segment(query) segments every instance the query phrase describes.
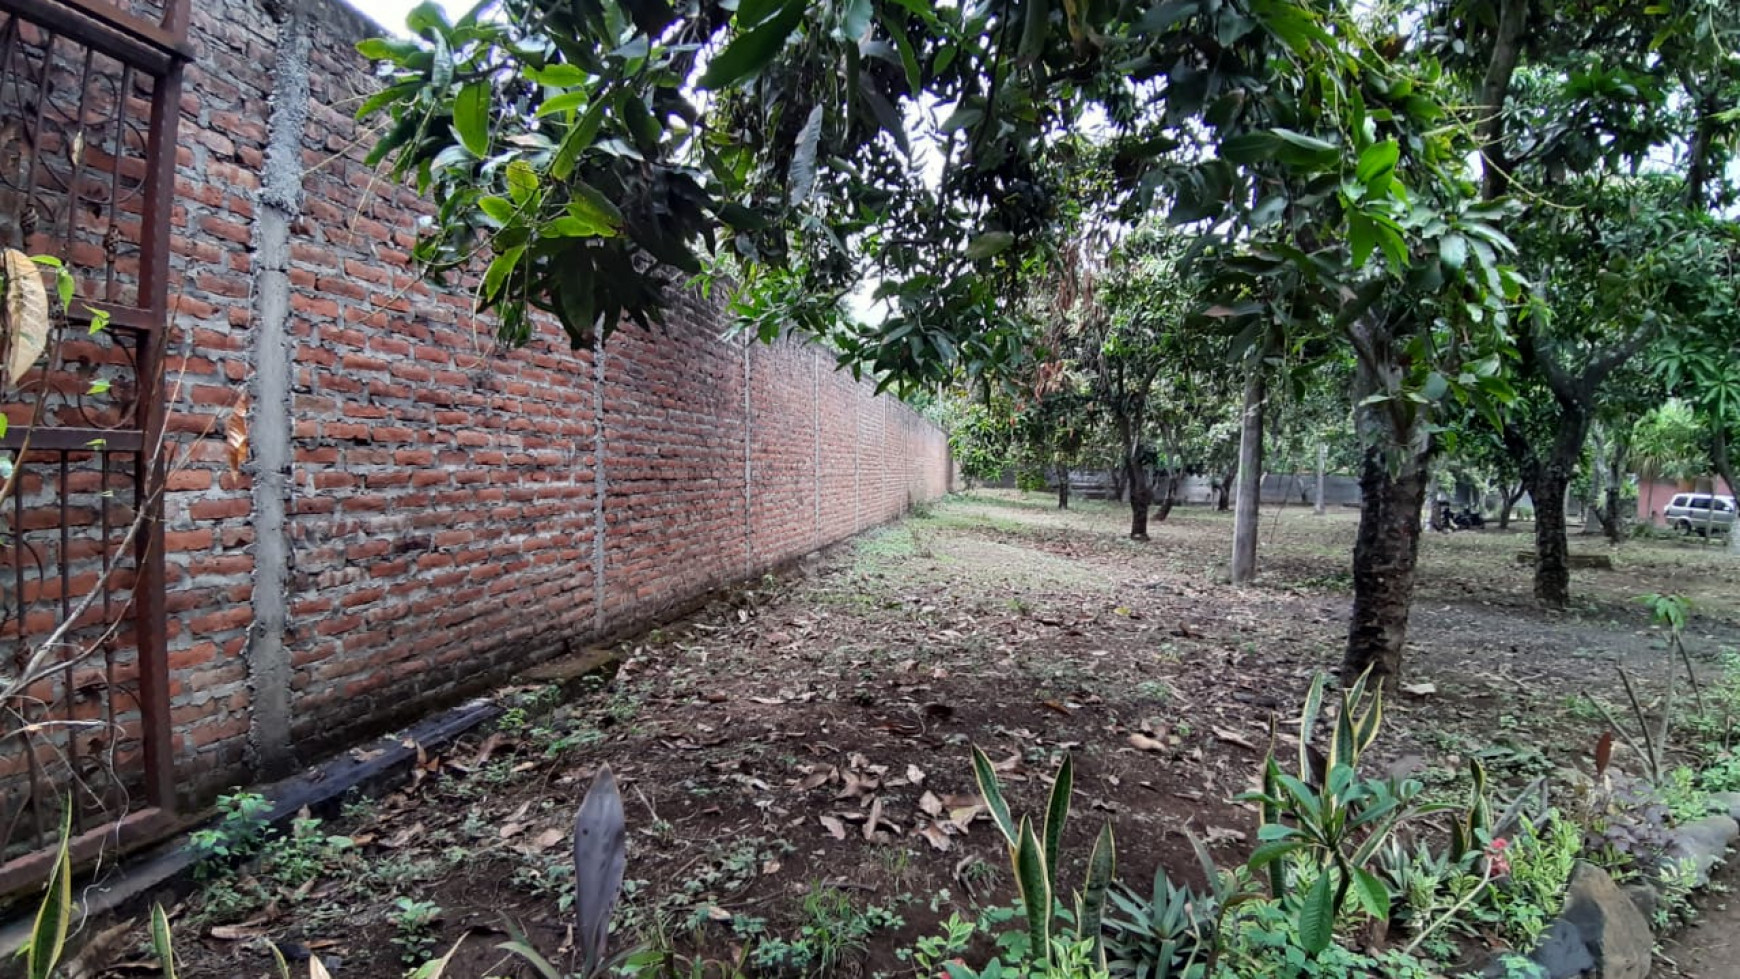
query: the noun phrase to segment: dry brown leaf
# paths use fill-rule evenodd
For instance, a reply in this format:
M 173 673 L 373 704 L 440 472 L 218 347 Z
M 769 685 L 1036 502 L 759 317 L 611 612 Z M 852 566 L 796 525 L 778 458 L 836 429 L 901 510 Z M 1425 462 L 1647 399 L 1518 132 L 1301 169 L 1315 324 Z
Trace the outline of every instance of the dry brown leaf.
M 819 821 L 829 834 L 838 840 L 843 840 L 847 837 L 844 823 L 839 819 L 830 815 L 823 815 L 818 817 Z
M 213 926 L 208 933 L 213 938 L 224 941 L 239 941 L 250 940 L 264 936 L 265 932 L 260 926 L 264 924 L 266 919 L 262 916 L 239 924 Z
M 868 817 L 863 828 L 863 838 L 868 841 L 873 840 L 881 819 L 882 807 L 882 801 L 880 797 L 876 797 L 872 802 Z
M 1128 743 L 1133 747 L 1141 751 L 1150 752 L 1157 752 L 1165 749 L 1165 743 L 1143 734 L 1133 732 L 1128 737 Z
M 227 458 L 232 476 L 239 476 L 248 456 L 249 442 L 249 431 L 247 419 L 248 405 L 248 398 L 244 394 L 239 396 L 225 424 L 225 434 Z
M 311 956 L 309 960 L 309 979 L 332 979 L 329 972 L 317 956 Z
M 906 769 L 906 778 L 908 782 L 914 785 L 919 785 L 924 782 L 926 775 L 924 771 L 914 764 L 909 764 Z
M 918 802 L 920 809 L 930 816 L 941 817 L 944 811 L 944 806 L 941 800 L 932 792 L 926 791 L 921 797 Z
M 416 842 L 426 829 L 421 822 L 417 822 L 411 826 L 407 826 L 396 833 L 381 841 L 381 845 L 389 850 L 403 849 Z
M 495 732 L 490 734 L 480 746 L 478 752 L 470 761 L 470 768 L 477 769 L 483 767 L 491 757 L 507 740 L 501 732 Z
M 510 821 L 501 826 L 499 833 L 500 838 L 506 840 L 522 832 L 527 828 L 527 823 L 515 821 Z
M 8 382 L 16 387 L 19 378 L 31 369 L 46 347 L 49 329 L 47 292 L 42 280 L 41 271 L 28 255 L 15 249 L 6 249 L 0 259 L 6 279 L 4 301 L 0 314 L 4 317 L 3 329 L 7 347 L 6 372 Z
M 875 778 L 863 776 L 856 772 L 848 771 L 845 775 L 845 785 L 834 797 L 838 800 L 866 797 L 877 789 L 881 783 Z
M 804 791 L 809 791 L 833 781 L 837 776 L 837 770 L 831 767 L 827 767 L 817 771 L 812 772 L 798 783 L 798 787 Z
M 971 806 L 957 807 L 951 807 L 949 811 L 949 821 L 965 833 L 974 819 L 987 812 L 986 807 L 982 802 Z
M 1236 829 L 1211 825 L 1206 827 L 1206 841 L 1211 845 L 1221 842 L 1241 842 L 1247 839 L 1247 834 Z
M 945 824 L 932 822 L 927 824 L 919 832 L 937 851 L 947 852 L 952 846 L 952 841 L 944 828 Z
M 533 841 L 535 847 L 540 850 L 548 849 L 561 843 L 568 838 L 567 830 L 559 828 L 549 828 L 542 833 Z
M 1434 683 L 1426 683 L 1404 684 L 1400 688 L 1403 693 L 1413 696 L 1417 696 L 1421 697 L 1434 695 L 1437 691 Z
M 1257 751 L 1257 746 L 1241 733 L 1225 728 L 1215 727 L 1212 732 L 1218 740 L 1243 747 L 1253 751 Z

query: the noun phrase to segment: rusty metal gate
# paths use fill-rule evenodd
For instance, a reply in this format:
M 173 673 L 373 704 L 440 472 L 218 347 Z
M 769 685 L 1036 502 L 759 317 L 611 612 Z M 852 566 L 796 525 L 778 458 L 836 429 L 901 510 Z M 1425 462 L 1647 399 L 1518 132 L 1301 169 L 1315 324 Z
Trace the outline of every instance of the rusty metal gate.
M 0 389 L 8 427 L 0 443 L 0 740 L 0 895 L 40 880 L 49 866 L 63 818 L 71 818 L 75 857 L 85 861 L 157 837 L 171 826 L 174 791 L 165 626 L 162 509 L 166 296 L 188 0 L 0 0 L 0 246 L 57 259 L 76 284 L 70 303 L 50 284 L 50 337 L 35 366 Z

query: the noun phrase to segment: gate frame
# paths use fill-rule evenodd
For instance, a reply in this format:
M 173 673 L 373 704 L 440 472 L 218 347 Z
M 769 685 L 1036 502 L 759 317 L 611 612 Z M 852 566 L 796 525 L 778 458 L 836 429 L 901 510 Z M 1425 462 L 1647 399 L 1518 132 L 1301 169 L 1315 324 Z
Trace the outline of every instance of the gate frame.
M 137 656 L 145 805 L 106 825 L 73 836 L 68 847 L 73 862 L 84 864 L 111 848 L 127 851 L 161 839 L 177 828 L 173 733 L 168 687 L 163 532 L 163 496 L 165 487 L 163 367 L 169 329 L 167 289 L 183 69 L 194 58 L 187 37 L 190 0 L 165 0 L 162 21 L 156 24 L 105 0 L 0 0 L 1 10 L 153 77 L 142 210 L 136 307 L 113 307 L 99 300 L 80 303 L 111 313 L 111 323 L 134 330 L 138 342 L 137 379 L 141 428 L 119 432 L 60 427 L 14 426 L 0 441 L 0 448 L 17 450 L 28 442 L 33 449 L 84 451 L 93 437 L 105 438 L 110 451 L 135 451 L 135 500 L 145 513 L 133 545 L 137 573 L 132 597 Z M 58 856 L 54 849 L 42 849 L 0 865 L 0 896 L 15 893 L 43 881 Z

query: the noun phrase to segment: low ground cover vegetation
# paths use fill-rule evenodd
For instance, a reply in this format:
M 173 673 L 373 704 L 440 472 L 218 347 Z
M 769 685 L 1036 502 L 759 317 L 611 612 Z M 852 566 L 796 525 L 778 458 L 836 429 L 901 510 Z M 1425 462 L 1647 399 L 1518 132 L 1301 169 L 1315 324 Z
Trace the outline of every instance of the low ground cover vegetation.
M 608 764 L 626 817 L 626 869 L 610 932 L 609 968 L 649 976 L 1112 976 L 1120 979 L 1457 974 L 1502 949 L 1528 950 L 1555 914 L 1576 859 L 1598 863 L 1620 880 L 1656 883 L 1658 928 L 1695 921 L 1692 871 L 1668 853 L 1672 829 L 1709 813 L 1719 793 L 1740 790 L 1732 720 L 1740 711 L 1740 623 L 1724 598 L 1730 558 L 1680 541 L 1634 541 L 1616 553 L 1616 569 L 1578 581 L 1586 602 L 1566 614 L 1535 611 L 1511 534 L 1465 533 L 1428 539 L 1410 675 L 1385 698 L 1326 680 L 1345 631 L 1348 516 L 1282 510 L 1265 521 L 1264 572 L 1253 587 L 1220 583 L 1226 516 L 1183 507 L 1143 547 L 1125 540 L 1117 508 L 1090 504 L 1059 513 L 1044 498 L 995 493 L 958 497 L 629 642 L 619 672 L 569 692 L 548 685 L 503 691 L 509 708 L 494 728 L 429 753 L 396 791 L 267 829 L 256 797 L 233 794 L 194 842 L 205 854 L 197 893 L 164 913 L 181 977 L 276 975 L 275 953 L 300 977 L 316 959 L 335 976 L 499 976 L 585 973 L 587 886 L 575 886 L 574 807 Z M 143 927 L 110 941 L 121 965 L 155 959 Z

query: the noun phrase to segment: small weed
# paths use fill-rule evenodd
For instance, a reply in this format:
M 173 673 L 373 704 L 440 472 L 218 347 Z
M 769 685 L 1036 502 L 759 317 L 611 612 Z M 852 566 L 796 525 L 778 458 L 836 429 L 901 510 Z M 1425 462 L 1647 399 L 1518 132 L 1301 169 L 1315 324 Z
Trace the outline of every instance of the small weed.
M 1174 696 L 1174 691 L 1170 684 L 1164 681 L 1156 680 L 1147 680 L 1138 684 L 1135 691 L 1139 699 L 1151 702 L 1160 706 L 1164 706 L 1170 703 Z
M 238 792 L 220 796 L 217 803 L 218 818 L 215 825 L 192 832 L 189 843 L 197 856 L 196 875 L 203 879 L 228 871 L 228 863 L 252 856 L 259 851 L 266 839 L 268 828 L 265 817 L 271 806 L 269 801 L 257 793 Z
M 415 965 L 428 959 L 432 953 L 442 908 L 432 902 L 401 897 L 396 901 L 388 919 L 396 931 L 392 942 L 401 948 L 401 960 L 409 965 Z
M 912 947 L 897 950 L 896 955 L 901 961 L 914 963 L 918 976 L 933 976 L 941 974 L 945 963 L 966 954 L 976 930 L 976 924 L 970 919 L 964 919 L 956 911 L 942 925 L 942 934 L 918 938 Z

